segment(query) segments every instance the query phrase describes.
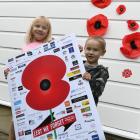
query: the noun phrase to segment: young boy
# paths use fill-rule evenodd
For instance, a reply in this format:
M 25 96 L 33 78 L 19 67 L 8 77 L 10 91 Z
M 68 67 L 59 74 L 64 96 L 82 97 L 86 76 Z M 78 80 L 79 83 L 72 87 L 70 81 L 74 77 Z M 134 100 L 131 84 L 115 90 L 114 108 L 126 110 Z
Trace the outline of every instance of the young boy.
M 95 37 L 89 37 L 86 41 L 84 50 L 86 59 L 87 59 L 84 64 L 85 66 L 86 71 L 83 75 L 83 79 L 87 80 L 89 81 L 92 92 L 95 102 L 96 106 L 98 103 L 99 97 L 101 96 L 106 84 L 107 80 L 109 77 L 108 69 L 102 65 L 99 65 L 98 62 L 99 58 L 105 54 L 106 50 L 105 45 L 106 47 L 106 43 L 105 41 L 102 37 L 98 36 L 93 36 Z

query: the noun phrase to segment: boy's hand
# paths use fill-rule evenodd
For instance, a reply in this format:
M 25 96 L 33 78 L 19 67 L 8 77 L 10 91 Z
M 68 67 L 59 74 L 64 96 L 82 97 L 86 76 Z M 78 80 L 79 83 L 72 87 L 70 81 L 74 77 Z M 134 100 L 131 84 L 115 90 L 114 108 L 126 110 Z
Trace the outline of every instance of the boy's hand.
M 87 72 L 84 73 L 82 78 L 85 80 L 89 80 L 87 81 L 91 80 L 91 74 Z
M 4 75 L 6 80 L 8 75 L 10 71 L 10 70 L 11 69 L 7 68 L 4 70 Z

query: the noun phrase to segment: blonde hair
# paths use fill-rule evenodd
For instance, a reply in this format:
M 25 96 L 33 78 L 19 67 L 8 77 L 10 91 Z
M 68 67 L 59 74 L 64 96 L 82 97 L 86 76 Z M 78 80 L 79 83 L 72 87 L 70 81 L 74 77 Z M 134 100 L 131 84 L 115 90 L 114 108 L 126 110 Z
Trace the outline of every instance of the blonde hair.
M 100 44 L 102 48 L 102 50 L 106 50 L 106 43 L 103 37 L 99 36 L 92 36 L 88 37 L 87 41 L 86 39 L 85 48 L 87 43 L 89 40 L 94 40 L 100 43 Z
M 40 17 L 36 17 L 32 22 L 27 33 L 26 34 L 26 43 L 28 44 L 32 42 L 33 40 L 32 30 L 34 25 L 36 25 L 34 24 L 40 20 L 44 20 L 46 24 L 48 27 L 48 34 L 42 43 L 48 42 L 52 40 L 52 33 L 51 24 L 48 18 L 44 16 L 38 16 Z

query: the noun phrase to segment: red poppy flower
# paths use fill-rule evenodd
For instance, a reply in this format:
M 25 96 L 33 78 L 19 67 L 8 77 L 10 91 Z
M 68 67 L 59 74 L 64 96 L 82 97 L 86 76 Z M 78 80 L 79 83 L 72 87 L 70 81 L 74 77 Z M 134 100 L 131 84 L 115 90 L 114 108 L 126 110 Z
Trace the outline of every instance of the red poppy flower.
M 126 9 L 125 5 L 119 5 L 116 10 L 116 11 L 119 15 L 123 14 L 126 10 Z
M 140 32 L 135 32 L 137 33 L 133 33 L 129 35 L 124 36 L 124 37 L 122 41 L 122 45 L 123 45 L 120 49 L 120 50 L 124 55 L 125 56 L 129 58 L 136 58 L 140 56 Z
M 128 23 L 128 27 L 131 31 L 135 31 L 139 28 L 139 24 L 134 20 L 128 20 L 127 23 Z
M 108 6 L 108 4 L 109 6 L 112 0 L 91 0 L 92 4 L 99 8 L 104 8 Z
M 46 55 L 48 56 L 43 56 L 36 59 L 30 63 L 29 64 L 25 69 L 23 72 L 22 77 L 22 83 L 29 91 L 26 97 L 26 101 L 28 105 L 32 108 L 36 110 L 48 110 L 53 108 L 57 106 L 63 102 L 66 98 L 68 95 L 70 88 L 69 84 L 66 81 L 62 80 L 62 79 L 65 74 L 66 70 L 66 66 L 63 60 L 56 56 L 50 55 Z
M 129 69 L 124 69 L 123 73 L 122 71 L 122 76 L 126 78 L 128 78 L 132 76 L 132 71 Z
M 87 20 L 87 31 L 89 35 L 90 36 L 97 35 L 101 36 L 105 34 L 107 30 L 108 26 L 108 21 L 107 17 L 101 14 L 97 15 L 93 17 L 92 18 Z

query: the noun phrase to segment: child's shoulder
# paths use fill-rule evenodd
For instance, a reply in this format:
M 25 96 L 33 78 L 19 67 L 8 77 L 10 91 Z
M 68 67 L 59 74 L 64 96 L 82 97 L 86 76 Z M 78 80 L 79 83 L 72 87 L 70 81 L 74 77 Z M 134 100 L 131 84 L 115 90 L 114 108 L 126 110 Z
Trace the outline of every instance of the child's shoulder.
M 42 44 L 43 43 L 37 42 L 33 42 L 28 44 L 27 44 L 22 47 L 22 52 L 26 52 L 33 49 L 37 48 L 38 46 Z
M 101 72 L 105 72 L 106 73 L 109 75 L 108 69 L 109 68 L 102 65 L 97 65 L 97 69 L 101 71 Z
M 106 67 L 102 65 L 97 65 L 97 68 L 102 69 L 108 70 L 108 67 Z

